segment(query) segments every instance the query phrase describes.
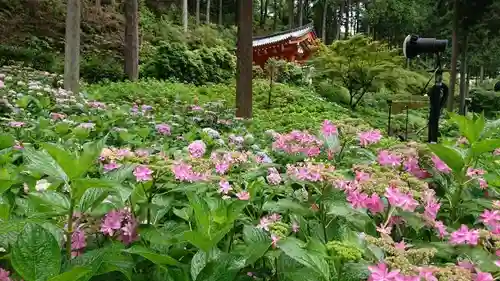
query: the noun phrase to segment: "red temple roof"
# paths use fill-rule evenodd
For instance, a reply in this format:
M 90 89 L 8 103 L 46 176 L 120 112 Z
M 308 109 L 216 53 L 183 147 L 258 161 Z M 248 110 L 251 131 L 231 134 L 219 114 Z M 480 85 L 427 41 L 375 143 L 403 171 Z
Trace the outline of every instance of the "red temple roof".
M 309 58 L 312 53 L 316 48 L 316 39 L 317 39 L 312 22 L 310 24 L 293 29 L 265 36 L 255 37 L 253 39 L 253 59 L 254 63 L 263 67 L 269 58 L 273 58 L 284 59 L 290 61 L 295 61 L 302 62 Z

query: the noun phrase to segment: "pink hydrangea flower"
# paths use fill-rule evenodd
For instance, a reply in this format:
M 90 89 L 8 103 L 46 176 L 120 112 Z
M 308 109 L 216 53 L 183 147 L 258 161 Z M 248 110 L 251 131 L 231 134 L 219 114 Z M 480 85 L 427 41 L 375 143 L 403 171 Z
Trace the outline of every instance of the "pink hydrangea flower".
M 24 126 L 25 126 L 25 122 L 19 121 L 11 121 L 10 123 L 9 121 L 9 126 L 15 128 L 20 128 Z
M 5 270 L 2 268 L 0 268 L 0 281 L 11 281 L 10 277 L 8 276 L 10 276 L 10 272 Z M 0 82 L 2 82 L 1 79 Z
M 293 230 L 291 231 L 295 233 L 299 232 L 300 227 L 298 223 L 294 221 L 292 224 L 291 229 Z
M 188 147 L 189 152 L 191 156 L 195 158 L 199 158 L 201 157 L 205 154 L 206 150 L 206 146 L 204 142 L 200 140 L 195 140 L 197 141 L 192 142 Z
M 494 156 L 496 156 L 500 155 L 500 148 L 496 148 L 493 153 Z
M 358 208 L 366 208 L 366 202 L 368 198 L 368 195 L 355 190 L 349 192 L 346 198 L 353 208 L 357 209 Z
M 489 273 L 483 272 L 478 272 L 474 277 L 474 281 L 494 281 L 494 280 L 493 276 Z
M 329 120 L 324 120 L 321 131 L 324 136 L 327 137 L 334 135 L 337 135 L 338 133 L 337 127 Z
M 224 161 L 219 161 L 221 162 L 217 162 L 215 166 L 216 172 L 217 173 L 221 175 L 225 174 L 229 169 L 230 165 L 229 163 Z
M 498 210 L 486 210 L 481 214 L 480 218 L 481 222 L 486 225 L 491 227 L 495 227 L 499 225 L 500 223 L 500 211 Z
M 481 169 L 477 169 L 469 167 L 466 172 L 467 176 L 472 177 L 481 176 L 485 174 L 486 172 L 486 171 Z
M 3 86 L 5 86 L 3 81 L 1 79 L 0 81 L 0 89 L 3 88 L 5 87 Z M 1 280 L 0 279 L 0 281 L 1 281 Z
M 401 208 L 402 210 L 413 212 L 418 205 L 418 203 L 413 197 L 411 194 L 406 194 L 401 192 L 398 188 L 390 187 L 386 189 L 385 195 L 392 206 Z
M 167 124 L 159 124 L 155 126 L 158 133 L 164 135 L 171 135 L 171 129 L 169 125 Z
M 246 191 L 242 191 L 238 193 L 236 193 L 236 195 L 239 200 L 243 200 L 246 201 L 250 200 L 250 193 Z
M 144 182 L 152 180 L 152 177 L 153 171 L 146 166 L 142 165 L 140 165 L 135 168 L 133 173 L 136 178 L 137 181 L 140 182 Z
M 394 270 L 390 271 L 388 267 L 385 263 L 380 263 L 375 266 L 369 266 L 368 268 L 371 273 L 369 279 L 369 281 L 392 281 L 398 276 L 400 271 L 398 270 Z
M 461 244 L 477 245 L 478 244 L 479 236 L 479 231 L 474 229 L 470 230 L 467 226 L 462 224 L 460 228 L 456 231 L 452 233 L 451 232 L 450 243 L 454 245 Z
M 450 173 L 451 171 L 451 170 L 448 165 L 441 160 L 438 156 L 434 155 L 431 158 L 432 162 L 433 162 L 436 169 L 437 170 L 446 174 Z
M 105 172 L 107 172 L 112 171 L 121 167 L 121 164 L 117 164 L 116 162 L 112 161 L 111 162 L 103 165 L 103 168 Z
M 192 182 L 201 181 L 206 180 L 207 176 L 207 175 L 202 173 L 193 171 L 193 170 L 192 166 L 188 164 L 181 161 L 179 161 L 173 164 L 172 167 L 172 172 L 173 172 L 176 179 L 181 181 Z
M 277 248 L 278 246 L 277 244 L 280 239 L 280 237 L 274 234 L 272 234 L 271 237 L 272 242 L 272 246 L 273 248 Z
M 435 221 L 434 223 L 434 227 L 437 231 L 440 238 L 443 238 L 448 235 L 448 233 L 446 229 L 446 227 L 442 221 Z
M 365 204 L 367 209 L 373 214 L 375 214 L 383 212 L 385 207 L 384 208 L 384 204 L 382 200 L 379 196 L 379 195 L 375 193 L 373 194 L 365 200 Z
M 431 268 L 424 267 L 420 267 L 419 270 L 419 277 L 425 281 L 438 281 L 438 279 L 433 275 L 435 270 L 434 270 Z
M 219 183 L 219 192 L 224 194 L 227 195 L 232 188 L 227 180 L 222 179 Z
M 362 132 L 358 134 L 359 139 L 360 143 L 360 146 L 364 147 L 369 145 L 372 144 L 378 143 L 382 138 L 382 136 L 380 130 L 369 130 L 371 131 Z
M 379 152 L 378 157 L 378 163 L 382 166 L 390 166 L 395 167 L 400 165 L 401 163 L 401 157 L 398 155 L 389 153 L 389 151 L 385 150 L 383 150 Z
M 50 112 L 50 116 L 52 120 L 61 120 L 67 117 L 66 116 L 65 114 L 57 113 L 53 113 L 55 112 L 51 113 Z
M 105 234 L 106 235 L 113 236 L 115 232 L 116 231 L 120 229 L 121 229 L 121 225 L 123 217 L 123 214 L 120 212 L 112 210 L 106 214 L 102 223 L 101 224 L 101 232 Z
M 268 174 L 266 177 L 267 180 L 269 184 L 274 185 L 278 185 L 281 183 L 282 179 L 276 168 L 273 167 L 268 169 Z
M 431 201 L 427 203 L 424 210 L 424 216 L 430 219 L 431 220 L 435 220 L 437 216 L 437 214 L 439 210 L 441 205 L 438 203 L 434 201 Z

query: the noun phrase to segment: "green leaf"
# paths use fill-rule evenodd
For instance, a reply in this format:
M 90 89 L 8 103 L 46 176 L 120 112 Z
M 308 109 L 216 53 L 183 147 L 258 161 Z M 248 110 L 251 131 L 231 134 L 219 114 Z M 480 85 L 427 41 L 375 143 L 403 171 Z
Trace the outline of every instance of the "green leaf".
M 50 155 L 64 171 L 68 176 L 70 180 L 78 176 L 76 167 L 77 163 L 76 162 L 76 157 L 62 148 L 54 144 L 44 143 L 41 147 L 50 154 Z
M 173 213 L 180 218 L 185 219 L 183 220 L 189 221 L 189 219 L 193 211 L 192 209 L 188 207 L 183 207 L 185 208 L 179 209 L 173 208 Z
M 55 191 L 47 190 L 43 192 L 33 192 L 29 193 L 28 197 L 33 204 L 36 209 L 41 212 L 53 212 L 57 214 L 63 214 L 68 212 L 70 205 L 69 199 L 64 195 Z
M 9 202 L 4 196 L 0 194 L 0 221 L 5 221 L 9 220 L 10 214 L 10 204 Z
M 451 119 L 456 123 L 459 128 L 461 135 L 465 136 L 470 144 L 474 144 L 479 138 L 484 128 L 485 124 L 484 117 L 481 115 L 477 120 L 473 120 L 465 116 L 459 115 L 455 113 L 450 113 Z
M 267 201 L 262 207 L 264 211 L 272 212 L 285 213 L 290 212 L 298 215 L 307 216 L 313 214 L 312 210 L 305 206 L 297 202 L 287 199 L 281 199 L 277 201 Z
M 61 254 L 60 249 L 56 240 L 51 233 L 40 226 L 32 223 L 28 223 L 20 234 L 12 250 L 12 258 L 11 256 L 12 265 L 18 274 L 22 276 L 25 281 L 44 281 L 59 274 L 61 265 Z
M 477 155 L 493 151 L 497 148 L 500 148 L 500 139 L 486 139 L 474 143 L 471 148 L 473 153 Z
M 233 281 L 236 276 L 241 269 L 245 266 L 244 259 L 241 257 L 230 254 L 225 253 L 221 253 L 216 260 L 208 262 L 207 264 L 197 276 L 196 281 Z
M 107 197 L 109 193 L 105 190 L 97 188 L 90 188 L 86 190 L 81 198 L 78 206 L 78 210 L 83 213 L 84 212 L 90 211 L 102 202 Z
M 183 234 L 183 238 L 198 248 L 204 251 L 206 251 L 210 250 L 213 246 L 213 244 L 209 237 L 207 237 L 203 234 L 195 230 L 191 230 L 193 231 L 188 231 Z
M 93 188 L 106 189 L 110 189 L 116 184 L 112 182 L 105 179 L 93 178 L 83 178 L 81 179 L 76 179 L 71 182 L 72 196 L 75 201 L 79 201 L 83 195 L 88 189 Z
M 301 246 L 301 241 L 295 238 L 291 237 L 287 237 L 286 239 L 283 239 L 278 242 L 278 247 L 288 256 L 303 265 L 311 269 L 321 276 L 322 276 L 324 280 L 330 280 L 330 273 L 329 266 L 325 259 L 319 255 L 309 252 Z
M 477 247 L 471 248 L 467 247 L 463 247 L 463 251 L 470 257 L 473 263 L 481 269 L 481 271 L 490 272 L 494 272 L 498 271 L 498 267 L 495 265 L 494 261 L 497 259 L 496 256 L 486 251 L 482 248 Z
M 214 248 L 207 252 L 200 250 L 194 255 L 191 261 L 191 266 L 190 271 L 192 278 L 192 280 L 196 280 L 199 274 L 207 264 L 208 263 L 215 260 L 220 256 L 221 252 L 218 248 Z
M 83 279 L 81 279 L 93 271 L 90 268 L 86 267 L 75 267 L 70 270 L 49 279 L 48 281 L 75 281 L 75 280 L 80 281 L 89 280 L 87 279 L 81 280 Z
M 75 168 L 76 170 L 75 174 L 79 177 L 83 176 L 94 166 L 104 147 L 107 139 L 107 135 L 105 138 L 92 142 L 84 144 L 83 151 L 82 155 L 77 160 L 78 164 Z
M 0 134 L 0 150 L 8 148 L 11 148 L 15 143 L 15 139 L 12 135 L 6 134 Z
M 50 155 L 45 151 L 37 151 L 30 147 L 25 147 L 23 154 L 25 158 L 27 163 L 26 167 L 30 170 L 59 179 L 67 183 L 69 181 L 69 177 L 67 175 L 64 171 Z
M 199 232 L 204 236 L 208 236 L 210 231 L 210 215 L 209 217 L 210 212 L 207 205 L 205 201 L 197 195 L 193 193 L 188 193 L 187 196 L 191 206 L 194 212 L 196 222 L 196 226 Z
M 130 253 L 131 254 L 136 254 L 141 256 L 145 258 L 158 265 L 168 265 L 179 266 L 180 264 L 178 261 L 171 257 L 170 256 L 156 253 L 147 248 L 137 245 L 135 245 L 130 248 L 123 251 Z
M 460 172 L 464 166 L 464 160 L 462 154 L 455 149 L 450 147 L 439 144 L 428 144 L 429 148 L 456 173 Z
M 264 255 L 271 245 L 271 240 L 269 237 L 269 235 L 262 230 L 252 226 L 245 225 L 243 231 L 243 238 L 247 246 L 245 253 L 246 260 L 246 264 L 250 265 L 254 263 Z

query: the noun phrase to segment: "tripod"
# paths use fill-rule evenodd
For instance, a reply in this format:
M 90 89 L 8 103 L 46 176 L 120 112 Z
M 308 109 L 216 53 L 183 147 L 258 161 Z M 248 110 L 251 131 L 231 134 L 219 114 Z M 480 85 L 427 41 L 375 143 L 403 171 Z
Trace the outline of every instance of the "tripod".
M 440 58 L 439 54 L 437 54 L 436 62 L 436 66 L 434 74 L 435 84 L 429 90 L 428 94 L 430 102 L 430 109 L 428 127 L 428 143 L 437 143 L 439 131 L 439 119 L 443 108 L 448 97 L 448 86 L 444 84 L 442 80 L 443 70 L 441 65 Z

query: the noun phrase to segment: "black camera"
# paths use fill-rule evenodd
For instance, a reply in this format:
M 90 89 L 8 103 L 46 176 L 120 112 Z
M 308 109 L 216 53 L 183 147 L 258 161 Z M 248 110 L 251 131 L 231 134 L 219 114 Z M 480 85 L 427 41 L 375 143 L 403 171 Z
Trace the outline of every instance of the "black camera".
M 442 40 L 434 38 L 421 38 L 416 35 L 408 35 L 405 39 L 403 43 L 403 52 L 405 57 L 409 59 L 413 58 L 420 54 L 425 53 L 435 53 L 435 54 L 439 53 L 444 52 L 448 44 L 448 40 Z

